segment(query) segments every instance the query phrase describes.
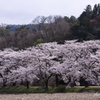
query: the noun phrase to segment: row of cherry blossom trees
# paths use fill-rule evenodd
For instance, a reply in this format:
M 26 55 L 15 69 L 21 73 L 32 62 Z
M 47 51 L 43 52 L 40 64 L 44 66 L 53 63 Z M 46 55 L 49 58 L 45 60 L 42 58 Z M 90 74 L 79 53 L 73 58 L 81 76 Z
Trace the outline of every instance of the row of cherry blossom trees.
M 93 41 L 86 41 L 82 43 L 75 42 L 75 40 L 72 41 L 66 41 L 65 44 L 62 45 L 55 42 L 49 43 L 42 43 L 35 47 L 26 48 L 25 50 L 19 50 L 19 51 L 9 48 L 7 48 L 2 51 L 0 51 L 0 85 L 4 86 L 9 85 L 14 85 L 25 84 L 29 89 L 29 85 L 35 84 L 36 86 L 37 84 L 37 82 L 41 80 L 43 81 L 45 85 L 45 89 L 48 90 L 49 83 L 56 82 L 56 85 L 59 78 L 60 79 L 64 81 L 67 85 L 68 87 L 70 86 L 81 85 L 81 84 L 84 80 L 85 84 L 84 83 L 85 86 L 92 85 L 100 85 L 100 42 L 99 40 Z

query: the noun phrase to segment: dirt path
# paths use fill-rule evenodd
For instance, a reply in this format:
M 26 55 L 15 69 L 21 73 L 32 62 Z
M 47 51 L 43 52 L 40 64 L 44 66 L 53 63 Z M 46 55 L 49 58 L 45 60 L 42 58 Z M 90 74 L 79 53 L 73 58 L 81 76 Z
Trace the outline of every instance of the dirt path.
M 100 93 L 56 93 L 54 94 L 0 94 L 0 100 L 100 100 Z

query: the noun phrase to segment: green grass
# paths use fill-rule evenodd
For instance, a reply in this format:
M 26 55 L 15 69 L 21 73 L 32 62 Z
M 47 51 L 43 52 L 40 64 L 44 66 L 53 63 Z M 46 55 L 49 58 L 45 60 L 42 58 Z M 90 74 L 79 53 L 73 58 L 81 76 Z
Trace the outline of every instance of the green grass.
M 0 89 L 0 93 L 40 93 L 44 92 L 44 88 L 43 90 L 42 87 L 31 87 L 28 89 L 24 86 L 20 85 L 22 86 L 7 86 L 2 88 L 1 86 Z
M 99 92 L 100 94 L 100 86 L 93 86 L 85 87 L 81 86 L 83 87 L 79 86 L 77 86 L 79 87 L 69 88 L 65 91 L 68 93 L 75 93 L 73 92 L 77 93 L 88 92 Z
M 65 87 L 67 86 L 63 85 L 59 86 L 60 87 L 55 87 L 54 89 L 51 87 L 50 86 L 48 91 L 44 91 L 46 90 L 41 87 L 37 86 L 38 87 L 34 86 L 36 87 L 30 87 L 28 90 L 25 86 L 21 85 L 19 86 L 12 86 L 0 87 L 0 92 L 1 94 L 4 93 L 10 94 L 15 93 L 75 93 L 90 92 L 99 92 L 100 94 L 100 86 L 95 86 L 85 87 L 81 86 L 83 87 L 80 86 L 72 88 L 68 88 L 66 91 Z

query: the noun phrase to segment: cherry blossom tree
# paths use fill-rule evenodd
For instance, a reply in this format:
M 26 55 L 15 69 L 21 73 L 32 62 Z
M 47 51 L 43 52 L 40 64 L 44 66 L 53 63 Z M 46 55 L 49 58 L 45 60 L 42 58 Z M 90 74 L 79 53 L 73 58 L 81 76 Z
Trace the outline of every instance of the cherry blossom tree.
M 30 85 L 37 80 L 43 80 L 45 84 L 45 89 L 48 90 L 48 87 L 50 79 L 55 76 L 57 81 L 59 81 L 59 78 L 57 77 L 61 76 L 63 81 L 68 84 L 68 88 L 69 86 L 80 85 L 82 80 L 82 79 L 87 82 L 85 85 L 85 86 L 92 85 L 100 85 L 100 42 L 99 40 L 93 41 L 86 41 L 82 43 L 74 42 L 77 40 L 72 40 L 74 41 L 65 41 L 65 44 L 57 44 L 56 42 L 48 43 L 44 43 L 40 44 L 35 47 L 25 48 L 27 49 L 23 50 L 16 51 L 10 48 L 8 48 L 2 51 L 0 51 L 0 84 L 4 85 L 2 86 L 8 85 L 21 84 L 22 82 L 25 83 L 26 81 L 26 85 L 28 89 Z

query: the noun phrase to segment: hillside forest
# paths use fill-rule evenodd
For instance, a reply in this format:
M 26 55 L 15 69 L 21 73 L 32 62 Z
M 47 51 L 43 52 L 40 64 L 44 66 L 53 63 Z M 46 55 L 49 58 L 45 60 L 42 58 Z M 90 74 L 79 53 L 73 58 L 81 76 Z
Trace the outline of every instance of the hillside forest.
M 34 46 L 40 43 L 55 42 L 59 42 L 57 43 L 63 44 L 65 40 L 70 40 L 77 39 L 77 41 L 82 42 L 83 40 L 87 40 L 100 39 L 100 4 L 95 4 L 93 8 L 93 10 L 91 5 L 87 5 L 83 12 L 82 12 L 78 18 L 74 17 L 76 16 L 71 16 L 70 18 L 66 16 L 62 17 L 63 16 L 49 16 L 47 17 L 43 16 L 39 16 L 34 19 L 31 24 L 25 25 L 18 25 L 20 26 L 14 25 L 16 26 L 18 26 L 14 28 L 16 29 L 12 28 L 15 26 L 13 25 L 3 25 L 3 23 L 0 27 L 0 49 L 11 47 L 15 47 L 19 49 L 24 49 L 31 46 Z

